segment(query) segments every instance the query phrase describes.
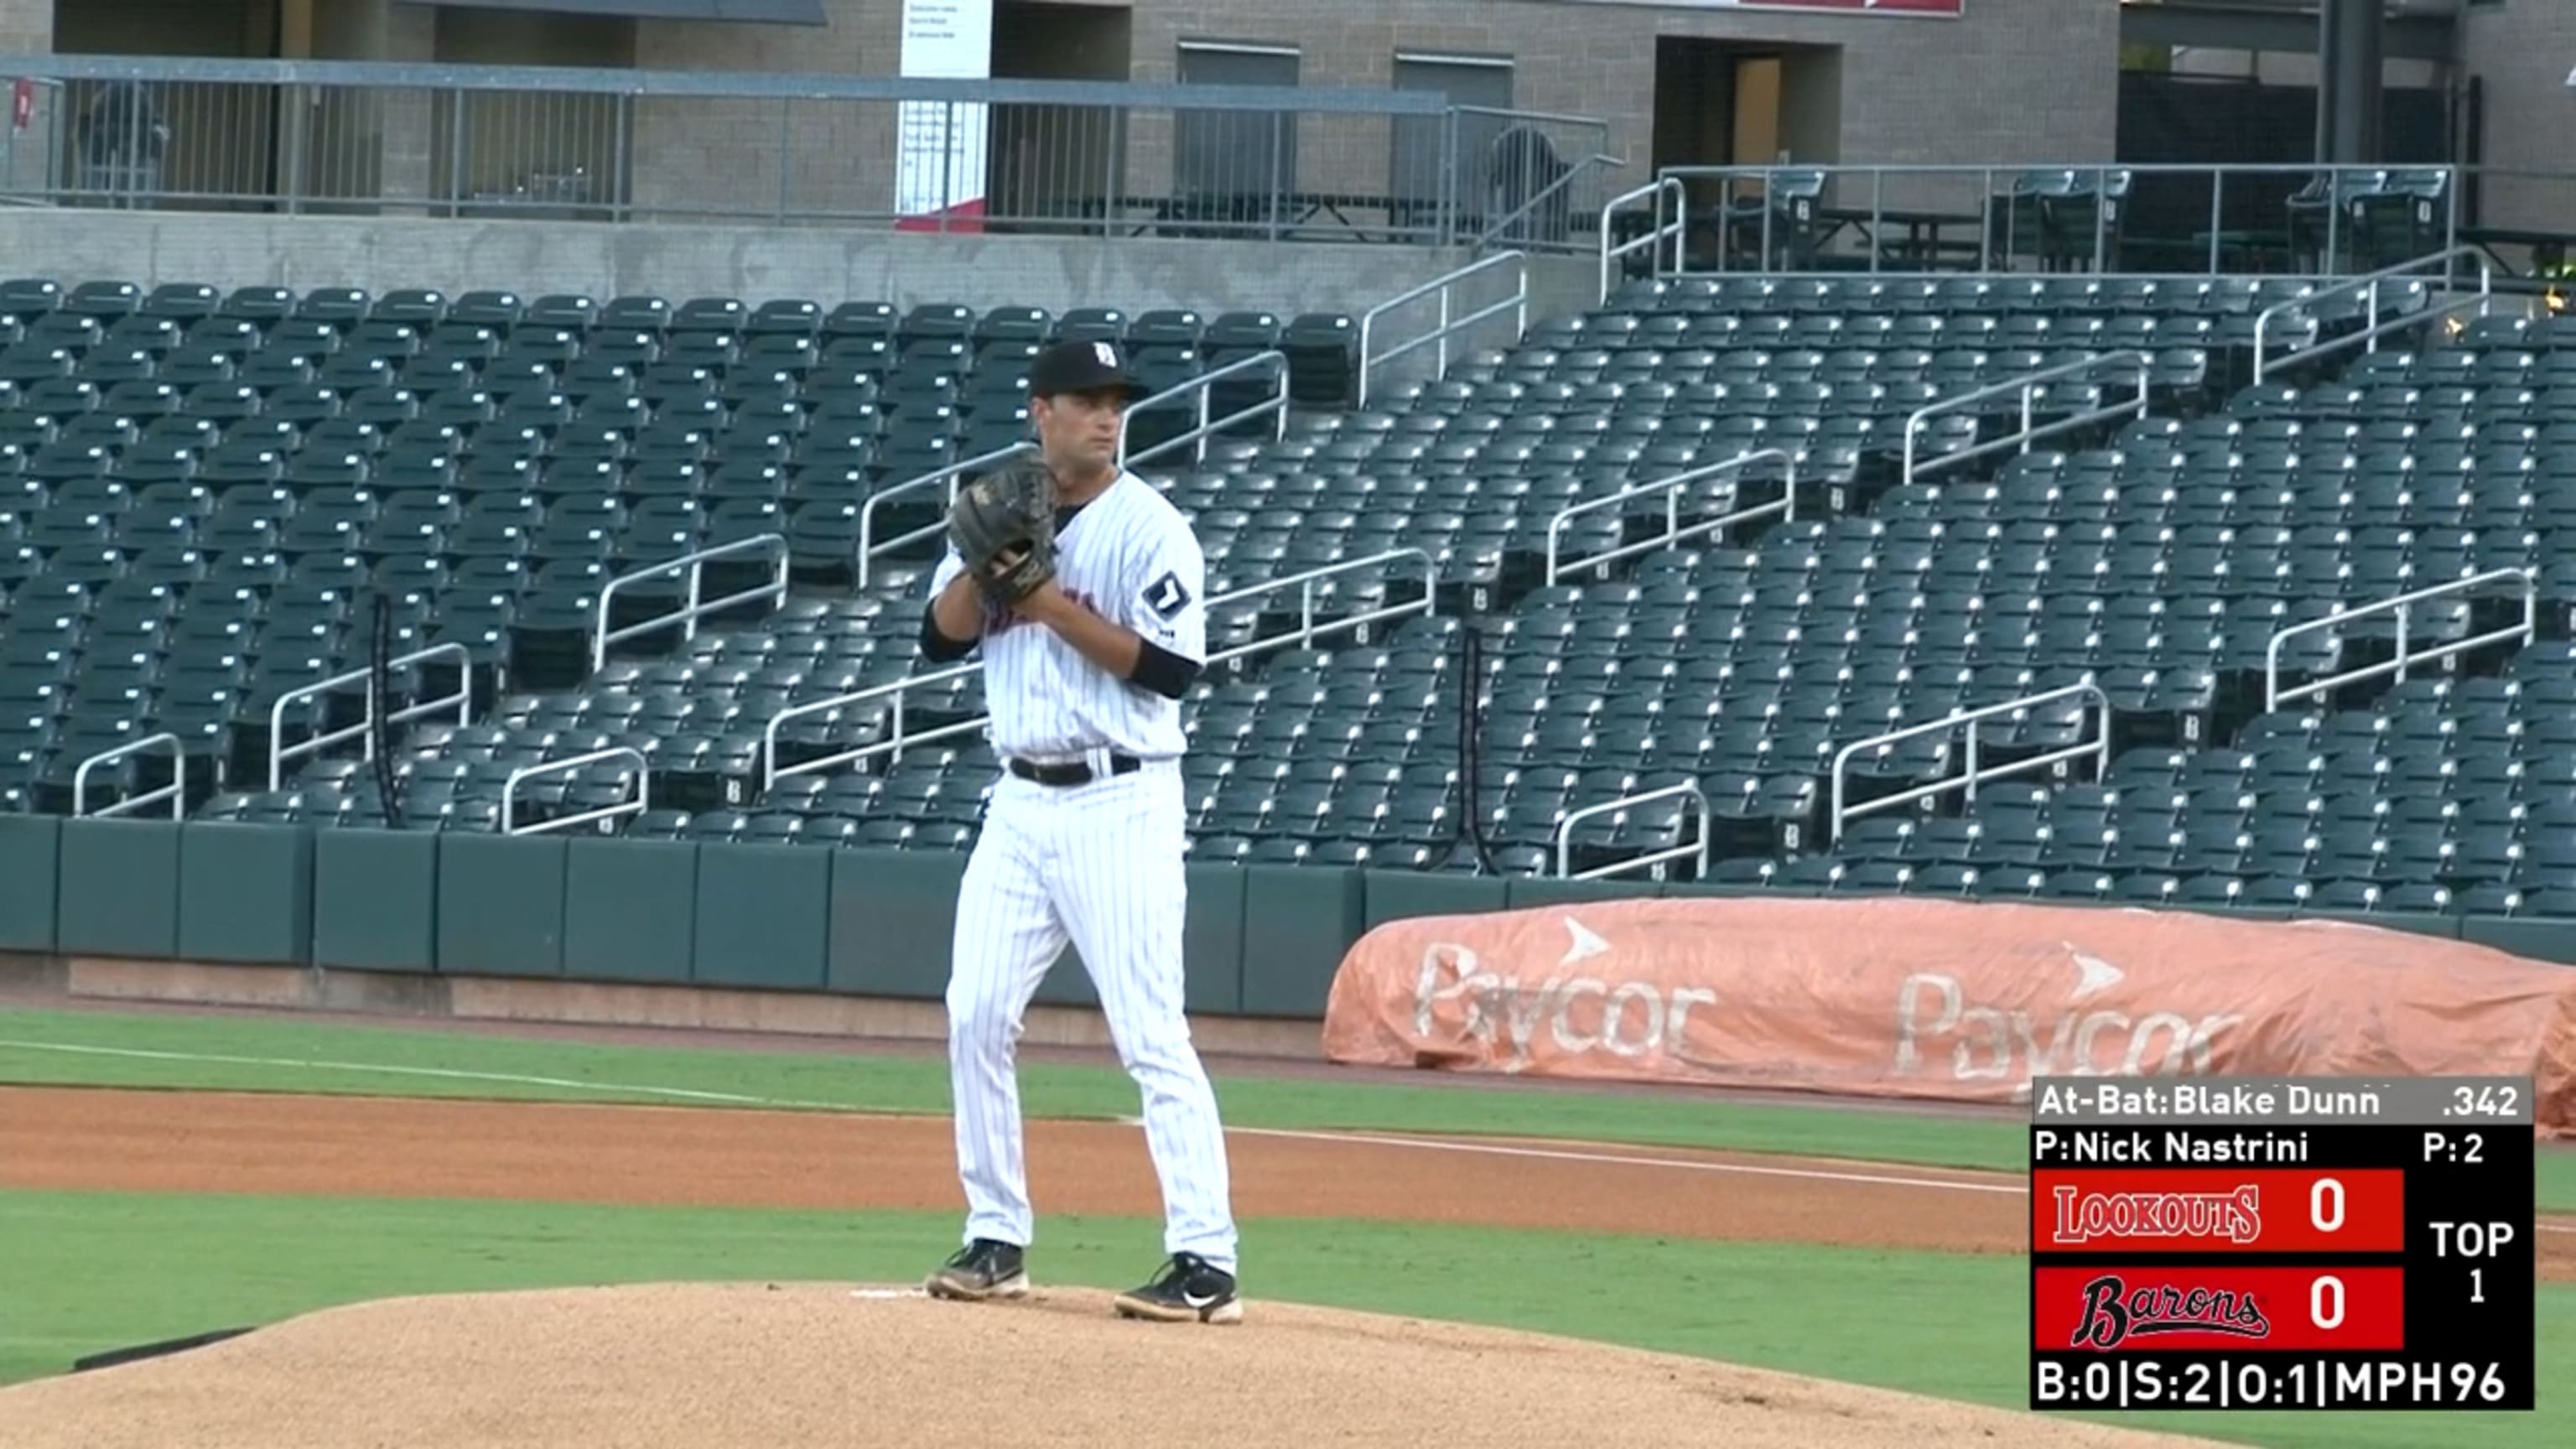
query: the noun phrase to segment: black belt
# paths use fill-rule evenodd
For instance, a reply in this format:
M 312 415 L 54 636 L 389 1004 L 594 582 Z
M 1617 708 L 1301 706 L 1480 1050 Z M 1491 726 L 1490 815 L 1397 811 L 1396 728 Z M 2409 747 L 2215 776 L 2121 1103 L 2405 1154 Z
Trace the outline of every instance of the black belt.
M 1089 784 L 1097 777 L 1088 762 L 1040 763 L 1013 757 L 1007 763 L 1008 772 L 1019 778 L 1048 786 L 1067 787 Z M 1136 757 L 1121 752 L 1110 755 L 1109 776 L 1130 774 L 1141 768 L 1141 761 Z

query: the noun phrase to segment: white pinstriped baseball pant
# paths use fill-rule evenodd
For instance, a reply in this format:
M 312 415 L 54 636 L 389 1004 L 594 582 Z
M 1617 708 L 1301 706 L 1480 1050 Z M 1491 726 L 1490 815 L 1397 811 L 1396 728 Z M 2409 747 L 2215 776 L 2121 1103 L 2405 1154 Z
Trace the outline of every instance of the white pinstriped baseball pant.
M 1195 1253 L 1231 1272 L 1237 1259 L 1226 1150 L 1215 1094 L 1192 1042 L 1184 1010 L 1185 800 L 1178 762 L 1159 761 L 1081 786 L 1051 786 L 1004 775 L 993 792 L 959 892 L 947 1001 L 957 1160 L 969 1210 L 964 1239 L 991 1238 L 1026 1246 L 1035 1234 L 1026 1181 L 1015 1053 L 1029 1001 L 1070 940 L 1089 972 L 1122 1063 L 1140 1089 L 1145 1132 L 1166 1208 L 1166 1251 Z

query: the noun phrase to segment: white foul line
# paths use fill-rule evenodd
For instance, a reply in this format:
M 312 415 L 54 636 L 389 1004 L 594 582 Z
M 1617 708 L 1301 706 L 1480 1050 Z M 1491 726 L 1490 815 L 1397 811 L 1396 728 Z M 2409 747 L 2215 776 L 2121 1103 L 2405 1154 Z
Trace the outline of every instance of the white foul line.
M 589 1081 L 535 1075 L 288 1058 L 271 1058 L 124 1048 L 0 1039 L 0 1049 L 16 1049 L 84 1055 L 283 1069 L 378 1074 L 523 1085 L 624 1095 L 638 1095 L 769 1108 L 847 1111 L 858 1110 L 847 1104 L 798 1101 L 695 1089 Z
M 1662 1168 L 1713 1173 L 1979 1193 L 2028 1196 L 2026 1183 L 1994 1183 L 1659 1157 L 1369 1133 L 1228 1127 L 1229 1135 L 1396 1147 L 1520 1158 Z M 288 1058 L 267 1058 L 0 1039 L 0 1048 L 84 1055 L 489 1082 L 770 1108 L 863 1112 L 850 1104 L 802 1101 L 684 1088 L 584 1081 L 535 1075 Z M 2538 1232 L 2576 1235 L 2576 1226 L 2540 1223 Z M 1121 1118 L 1124 1125 L 1141 1126 L 1141 1119 Z
M 1229 1134 L 1396 1147 L 1521 1158 L 1664 1168 L 1692 1171 L 1994 1194 L 2027 1195 L 2027 1185 L 2018 1183 L 1991 1183 L 1819 1169 L 1760 1166 L 1754 1164 L 1656 1157 L 1366 1133 L 1229 1127 Z

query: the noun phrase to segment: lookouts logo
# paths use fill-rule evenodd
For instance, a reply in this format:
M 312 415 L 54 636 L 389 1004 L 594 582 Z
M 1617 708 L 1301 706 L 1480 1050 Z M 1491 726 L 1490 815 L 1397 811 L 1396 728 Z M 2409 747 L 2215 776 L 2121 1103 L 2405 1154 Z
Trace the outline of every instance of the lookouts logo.
M 2104 1238 L 2125 1239 L 2153 1238 L 2223 1240 L 2241 1245 L 2255 1242 L 2262 1234 L 2259 1187 L 2246 1183 L 2226 1192 L 2196 1193 L 2163 1191 L 2126 1193 L 2085 1192 L 2069 1184 L 2054 1188 L 2055 1220 L 2052 1237 L 2057 1245 L 2080 1245 Z
M 2207 1334 L 2250 1339 L 2269 1338 L 2273 1326 L 2249 1293 L 2160 1283 L 2131 1288 L 2119 1273 L 2107 1273 L 2086 1284 L 2082 1317 L 2071 1339 L 2071 1346 L 2111 1350 L 2132 1338 L 2180 1334 Z

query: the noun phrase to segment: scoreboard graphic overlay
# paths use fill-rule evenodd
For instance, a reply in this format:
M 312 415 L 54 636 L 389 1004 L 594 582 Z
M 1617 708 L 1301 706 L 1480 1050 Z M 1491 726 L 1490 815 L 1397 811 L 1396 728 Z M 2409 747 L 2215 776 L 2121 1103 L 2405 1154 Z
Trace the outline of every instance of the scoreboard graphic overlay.
M 2527 1078 L 2035 1078 L 2031 1127 L 2032 1409 L 2530 1410 L 2535 1356 L 2533 1082 Z

